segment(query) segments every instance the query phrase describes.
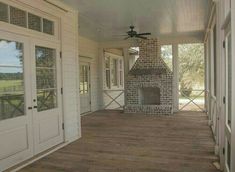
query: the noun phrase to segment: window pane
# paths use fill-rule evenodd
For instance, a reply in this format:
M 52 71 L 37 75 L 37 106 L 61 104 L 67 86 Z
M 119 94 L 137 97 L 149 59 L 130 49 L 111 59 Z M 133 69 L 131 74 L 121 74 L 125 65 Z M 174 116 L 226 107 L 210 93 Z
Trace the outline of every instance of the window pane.
M 110 67 L 110 59 L 111 58 L 107 57 L 105 59 L 105 65 L 106 69 L 109 69 Z
M 38 112 L 47 110 L 52 109 L 57 107 L 57 96 L 56 89 L 51 89 L 53 90 L 38 90 L 37 93 L 37 107 L 38 105 L 37 110 Z
M 109 88 L 110 88 L 110 70 L 106 70 L 106 87 Z
M 161 56 L 164 61 L 167 65 L 172 72 L 173 70 L 173 64 L 172 66 L 173 60 L 172 49 L 172 45 L 165 45 L 161 46 Z
M 52 21 L 45 19 L 43 19 L 43 32 L 51 35 L 54 35 L 54 23 Z
M 40 31 L 41 31 L 41 18 L 40 17 L 30 13 L 28 13 L 28 28 L 33 30 Z
M 8 5 L 5 4 L 0 2 L 0 21 L 8 22 Z
M 51 69 L 37 68 L 36 70 L 37 82 L 36 80 L 37 84 L 37 89 L 43 89 L 52 88 L 56 88 L 56 71 L 55 69 Z
M 21 43 L 8 41 L 4 40 L 0 40 L 0 120 L 21 116 L 25 114 L 24 111 L 24 91 L 23 70 L 23 44 Z
M 56 53 L 55 55 L 56 51 L 54 49 L 42 47 L 37 46 L 36 49 L 36 66 L 38 67 L 42 67 L 55 68 L 56 66 Z
M 86 64 L 86 66 L 84 66 L 84 92 L 87 93 L 88 93 L 88 88 L 89 80 L 88 71 L 89 73 L 89 68 Z
M 227 119 L 227 123 L 231 129 L 231 120 L 232 108 L 231 110 L 232 106 L 232 55 L 231 38 L 231 34 L 230 34 L 227 39 L 227 53 L 228 63 L 227 61 L 228 65 L 228 104 L 227 106 L 228 110 Z
M 111 62 L 111 68 L 112 82 L 112 86 L 117 86 L 118 85 L 117 76 L 117 60 L 116 59 L 112 59 Z
M 36 75 L 37 95 L 38 106 L 37 110 L 40 111 L 48 110 L 57 107 L 57 95 L 56 93 L 57 89 L 57 84 L 56 71 L 57 73 L 56 66 L 56 54 L 55 49 L 54 49 L 43 47 L 36 46 L 35 48 L 36 68 Z
M 10 23 L 18 26 L 25 27 L 26 27 L 26 12 L 17 8 L 11 7 L 10 8 Z
M 84 69 L 82 64 L 80 67 L 80 94 L 84 94 Z
M 23 44 L 21 43 L 9 41 L 3 40 L 0 39 L 0 65 L 7 66 L 22 67 L 23 63 Z

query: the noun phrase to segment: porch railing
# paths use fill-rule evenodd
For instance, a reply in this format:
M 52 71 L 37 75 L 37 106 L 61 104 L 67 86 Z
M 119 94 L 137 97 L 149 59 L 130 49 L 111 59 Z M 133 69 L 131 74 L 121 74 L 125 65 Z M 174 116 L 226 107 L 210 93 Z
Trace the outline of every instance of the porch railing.
M 205 112 L 205 90 L 191 90 L 190 93 L 191 91 L 190 95 L 187 95 L 187 91 L 189 90 L 179 90 L 179 109 L 180 111 L 187 110 L 193 110 Z M 194 107 L 194 108 L 192 107 L 193 105 Z
M 108 100 L 110 101 L 104 102 L 105 104 L 103 108 L 104 109 L 108 109 L 113 103 L 116 104 L 117 107 L 113 108 L 116 109 L 123 109 L 124 105 L 125 104 L 123 104 L 117 100 L 123 95 L 124 95 L 124 90 L 103 90 L 104 96 L 106 96 L 110 99 Z M 123 97 L 123 101 L 124 103 L 124 99 Z

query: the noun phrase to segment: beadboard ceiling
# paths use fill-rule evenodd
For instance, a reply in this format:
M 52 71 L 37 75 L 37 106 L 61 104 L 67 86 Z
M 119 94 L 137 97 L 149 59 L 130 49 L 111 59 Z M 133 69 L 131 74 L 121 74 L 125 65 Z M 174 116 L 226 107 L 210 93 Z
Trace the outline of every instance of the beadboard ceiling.
M 134 25 L 139 32 L 151 32 L 153 37 L 171 37 L 184 36 L 203 37 L 208 19 L 210 4 L 210 0 L 60 0 L 68 4 L 79 10 L 79 32 L 81 36 L 84 36 L 94 40 L 105 41 L 124 39 L 121 35 L 128 31 L 130 25 Z

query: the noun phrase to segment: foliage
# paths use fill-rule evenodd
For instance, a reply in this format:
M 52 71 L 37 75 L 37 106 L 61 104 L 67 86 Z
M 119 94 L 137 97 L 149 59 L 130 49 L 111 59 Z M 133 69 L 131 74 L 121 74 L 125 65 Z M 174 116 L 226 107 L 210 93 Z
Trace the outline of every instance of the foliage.
M 189 97 L 193 89 L 198 88 L 204 87 L 204 48 L 203 44 L 181 44 L 183 45 L 179 45 L 179 62 L 180 66 L 179 75 L 180 88 L 181 94 L 183 94 Z
M 162 58 L 169 68 L 169 70 L 170 68 L 172 72 L 173 71 L 172 60 L 172 56 L 173 58 L 172 53 L 172 45 L 165 45 L 161 47 L 161 56 Z

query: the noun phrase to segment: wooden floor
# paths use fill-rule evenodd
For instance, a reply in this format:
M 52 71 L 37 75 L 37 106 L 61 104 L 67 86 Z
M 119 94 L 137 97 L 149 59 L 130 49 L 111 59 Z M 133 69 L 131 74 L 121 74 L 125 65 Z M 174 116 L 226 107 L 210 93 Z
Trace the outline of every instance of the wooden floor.
M 99 111 L 87 116 L 82 117 L 82 138 L 75 142 L 38 161 L 27 167 L 21 170 L 21 172 L 110 172 L 218 172 L 211 163 L 218 159 L 213 153 L 214 147 L 214 143 L 211 131 L 207 124 L 206 116 L 202 113 L 198 112 L 182 112 L 170 117 L 168 116 L 157 116 L 130 114 L 124 114 L 120 112 L 110 111 Z

